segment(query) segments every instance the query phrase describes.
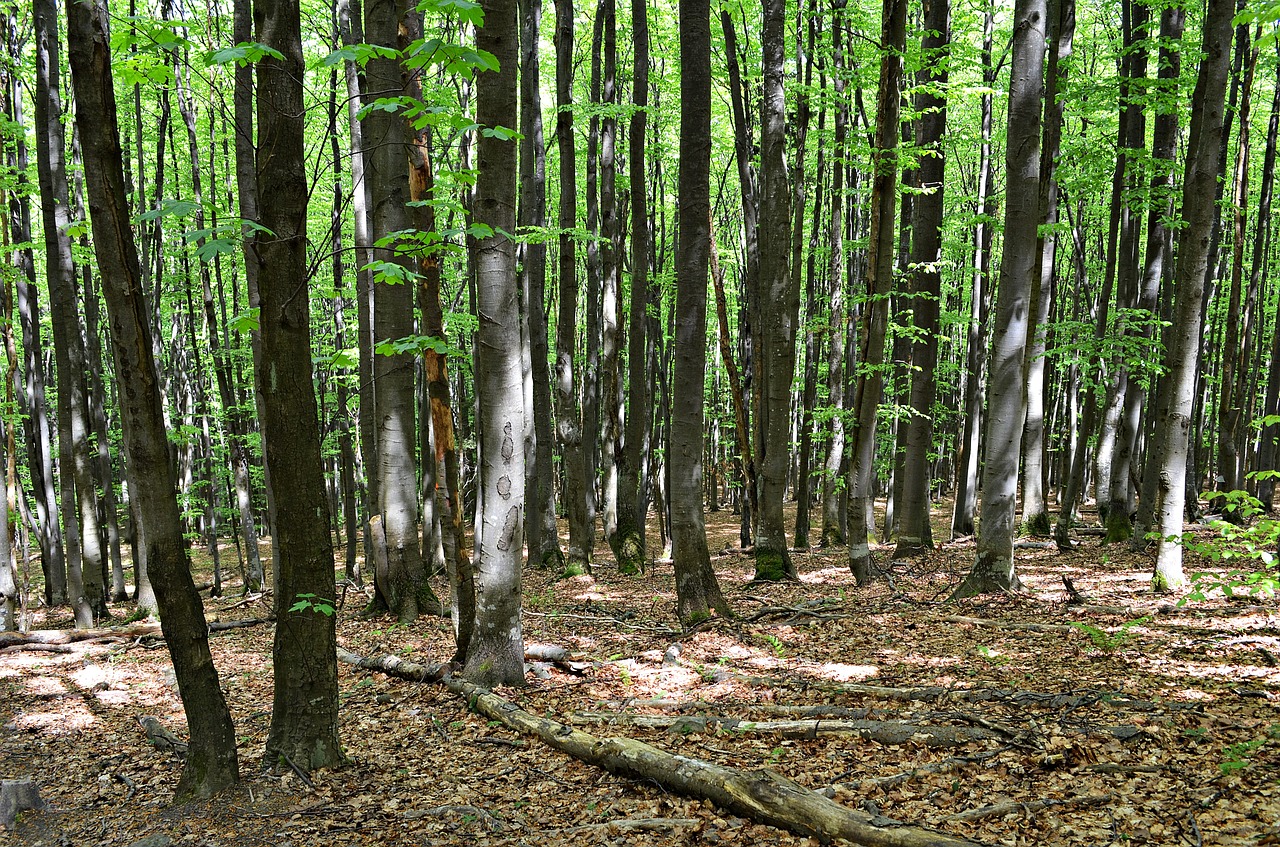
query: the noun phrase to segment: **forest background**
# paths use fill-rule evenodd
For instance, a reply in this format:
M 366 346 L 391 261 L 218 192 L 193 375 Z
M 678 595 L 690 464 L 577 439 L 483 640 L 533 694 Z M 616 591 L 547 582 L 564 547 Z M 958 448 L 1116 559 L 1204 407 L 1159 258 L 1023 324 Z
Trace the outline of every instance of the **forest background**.
M 338 763 L 334 551 L 350 586 L 372 588 L 370 607 L 406 622 L 449 609 L 460 672 L 478 685 L 522 683 L 521 587 L 523 563 L 569 577 L 591 571 L 599 531 L 623 575 L 671 561 L 678 619 L 688 628 L 733 615 L 711 566 L 703 509 L 733 509 L 758 582 L 796 579 L 795 551 L 844 545 L 858 586 L 892 577 L 894 564 L 934 548 L 931 503 L 952 497 L 951 537 L 975 539 L 973 565 L 952 598 L 1020 589 L 1014 542 L 1021 531 L 1071 550 L 1082 502 L 1093 501 L 1107 542 L 1155 549 L 1154 589 L 1183 591 L 1184 520 L 1198 518 L 1206 489 L 1230 536 L 1266 550 L 1280 425 L 1280 339 L 1271 216 L 1280 86 L 1274 7 L 1022 0 L 1003 5 L 886 0 L 880 8 L 786 4 L 615 8 L 435 0 L 417 5 L 269 2 L 209 8 L 37 2 L 5 16 L 5 452 L 10 508 L 0 515 L 0 623 L 24 627 L 30 605 L 71 606 L 78 627 L 95 627 L 122 601 L 163 621 L 193 740 L 180 791 L 206 795 L 235 777 L 234 736 L 204 635 L 179 648 L 172 633 L 207 633 L 187 547 L 208 548 L 214 597 L 230 572 L 248 594 L 272 587 L 276 613 L 297 623 L 276 631 L 276 701 L 268 750 L 302 772 Z M 1271 560 L 1262 554 L 1233 583 L 1266 588 Z M 307 657 L 329 671 L 292 676 Z

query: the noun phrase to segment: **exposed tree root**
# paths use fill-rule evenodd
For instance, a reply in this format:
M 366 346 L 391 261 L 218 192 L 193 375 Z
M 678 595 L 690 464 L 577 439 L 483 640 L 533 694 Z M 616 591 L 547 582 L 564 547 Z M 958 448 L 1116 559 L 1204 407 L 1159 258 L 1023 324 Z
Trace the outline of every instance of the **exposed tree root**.
M 1113 797 L 1109 794 L 1104 795 L 1090 795 L 1058 800 L 1039 800 L 1025 803 L 1010 801 L 968 810 L 948 817 L 948 820 L 968 822 L 1011 814 L 1022 813 L 1028 815 L 1049 808 L 1064 806 L 1087 806 L 1100 805 L 1110 802 Z
M 766 769 L 747 772 L 665 752 L 637 740 L 616 737 L 601 739 L 558 722 L 530 714 L 489 691 L 451 676 L 435 677 L 432 670 L 441 666 L 422 666 L 393 657 L 363 658 L 339 647 L 338 657 L 345 662 L 414 681 L 437 679 L 451 691 L 465 697 L 471 709 L 514 730 L 536 736 L 547 745 L 580 760 L 613 772 L 650 780 L 673 792 L 711 801 L 742 816 L 796 833 L 827 839 L 839 838 L 868 847 L 973 847 L 976 842 L 924 828 L 887 822 L 883 819 L 849 809 Z

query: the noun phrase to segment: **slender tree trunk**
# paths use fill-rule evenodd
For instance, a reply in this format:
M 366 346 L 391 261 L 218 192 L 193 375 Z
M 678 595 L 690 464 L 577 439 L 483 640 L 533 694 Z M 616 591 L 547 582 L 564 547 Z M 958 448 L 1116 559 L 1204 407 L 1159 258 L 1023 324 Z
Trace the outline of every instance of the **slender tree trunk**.
M 1023 526 L 1031 535 L 1044 536 L 1050 535 L 1046 486 L 1048 468 L 1045 459 L 1045 433 L 1046 352 L 1052 323 L 1052 309 L 1055 279 L 1056 231 L 1059 215 L 1059 197 L 1057 167 L 1064 111 L 1057 95 L 1064 87 L 1074 35 L 1075 0 L 1054 0 L 1049 5 L 1048 39 L 1051 45 L 1046 73 L 1047 87 L 1044 98 L 1043 151 L 1040 164 L 1040 216 L 1047 226 L 1039 241 L 1040 256 L 1038 279 L 1033 280 L 1031 327 L 1026 356 L 1026 415 L 1022 483 L 1023 505 Z
M 1251 145 L 1251 112 L 1253 83 L 1257 65 L 1258 49 L 1248 47 L 1248 29 L 1247 25 L 1240 28 L 1237 38 L 1237 51 L 1248 54 L 1241 87 L 1236 157 L 1232 196 L 1232 248 L 1229 292 L 1225 326 L 1225 341 L 1222 349 L 1217 418 L 1217 491 L 1224 493 L 1244 487 L 1237 442 L 1245 403 L 1242 386 L 1238 385 L 1240 359 L 1247 349 L 1250 339 L 1245 312 L 1249 311 L 1244 303 L 1244 264 Z M 1241 523 L 1244 517 L 1228 502 L 1224 501 L 1223 518 Z
M 1174 159 L 1178 136 L 1178 108 L 1172 96 L 1181 72 L 1179 51 L 1185 23 L 1185 11 L 1179 7 L 1169 7 L 1162 12 L 1160 34 L 1161 43 L 1158 76 L 1163 88 L 1172 98 L 1167 101 L 1158 100 L 1152 146 L 1152 169 L 1145 262 L 1135 305 L 1139 325 L 1130 331 L 1144 346 L 1152 343 L 1157 313 L 1160 283 L 1165 271 L 1170 230 L 1167 222 L 1173 213 L 1174 187 Z M 1130 384 L 1125 395 L 1112 463 L 1113 475 L 1107 519 L 1107 542 L 1117 542 L 1130 538 L 1134 534 L 1128 496 L 1146 393 L 1138 384 Z M 1126 364 L 1121 366 L 1126 368 L 1125 381 L 1133 383 Z
M 797 326 L 799 318 L 799 288 L 790 270 L 791 239 L 781 236 L 791 230 L 792 191 L 787 161 L 785 77 L 786 7 L 784 0 L 765 0 L 762 37 L 764 92 L 761 115 L 761 160 L 760 223 L 765 232 L 773 234 L 760 244 L 760 292 L 770 305 L 761 309 L 762 325 L 760 354 L 764 381 L 762 388 L 765 430 L 758 517 L 759 527 L 755 552 L 755 579 L 760 580 L 796 579 L 797 571 L 788 548 L 783 510 L 790 464 L 790 400 L 795 367 Z M 803 179 L 803 164 L 797 176 Z
M 577 308 L 578 300 L 576 240 L 570 231 L 576 226 L 577 193 L 576 152 L 573 128 L 572 86 L 574 17 L 572 0 L 556 0 L 556 54 L 557 118 L 556 135 L 559 157 L 559 240 L 556 387 L 557 436 L 562 447 L 565 480 L 562 496 L 569 527 L 566 573 L 584 573 L 591 562 L 591 513 L 589 496 L 590 476 L 587 472 L 582 423 L 585 418 L 578 408 L 575 369 L 577 342 Z
M 135 479 L 147 479 L 149 484 L 132 493 L 145 527 L 148 567 L 162 612 L 161 623 L 173 662 L 190 734 L 190 744 L 176 792 L 178 797 L 206 797 L 238 781 L 235 733 L 208 646 L 208 633 L 199 596 L 192 581 L 176 498 L 176 483 L 169 459 L 146 303 L 141 284 L 141 272 L 131 230 L 125 216 L 126 204 L 105 4 L 67 3 L 69 56 L 76 97 L 76 116 L 83 135 L 89 206 L 96 254 L 111 322 L 115 369 L 120 385 L 125 444 Z
M 817 257 L 821 226 L 827 168 L 824 145 L 819 145 L 817 154 L 816 183 L 806 262 L 806 319 L 804 373 L 801 403 L 801 415 L 796 495 L 796 523 L 794 544 L 797 549 L 806 550 L 810 548 L 811 512 L 813 497 L 813 447 L 814 413 L 817 396 L 817 378 L 819 348 L 826 332 L 817 328 L 821 320 L 816 289 Z M 818 135 L 824 138 L 826 108 L 819 112 Z
M 1006 163 L 1007 181 L 1004 239 L 991 359 L 985 437 L 986 460 L 982 472 L 980 532 L 974 566 L 952 596 L 953 600 L 984 593 L 1018 590 L 1021 586 L 1013 561 L 1018 468 L 1025 415 L 1025 354 L 1030 328 L 1032 281 L 1039 273 L 1037 227 L 1040 216 L 1040 142 L 1048 9 L 1046 0 L 1017 0 L 1009 93 Z
M 982 94 L 980 126 L 981 140 L 979 156 L 975 210 L 978 217 L 974 232 L 974 267 L 968 328 L 964 395 L 963 400 L 964 417 L 957 461 L 957 485 L 951 530 L 952 538 L 975 535 L 974 517 L 978 494 L 980 439 L 983 421 L 983 397 L 987 358 L 987 327 L 992 297 L 990 273 L 996 207 L 993 189 L 993 168 L 992 163 L 993 95 L 997 72 L 993 62 L 994 2 L 985 4 L 982 55 L 983 79 L 987 90 Z
M 525 422 L 532 436 L 532 449 L 527 451 L 526 538 L 530 561 L 541 567 L 561 568 L 564 560 L 556 527 L 553 473 L 553 426 L 548 367 L 548 346 L 545 298 L 547 248 L 540 236 L 523 246 L 522 287 L 526 322 L 528 327 L 531 391 L 530 418 Z M 539 51 L 538 43 L 542 16 L 542 0 L 524 0 L 521 12 L 521 175 L 520 226 L 542 229 L 546 227 L 546 149 L 543 137 Z
M 647 498 L 642 496 L 640 478 L 644 469 L 646 445 L 650 437 L 653 413 L 646 351 L 648 347 L 649 271 L 651 243 L 645 148 L 649 102 L 649 45 L 648 8 L 646 0 L 631 0 L 632 41 L 634 46 L 632 102 L 636 110 L 630 120 L 628 130 L 628 175 L 631 193 L 631 293 L 629 311 L 626 429 L 623 447 L 616 450 L 618 474 L 617 525 L 614 550 L 620 571 L 635 574 L 642 568 L 646 557 L 645 531 Z
M 477 194 L 473 216 L 475 223 L 489 227 L 493 234 L 476 239 L 477 300 L 479 318 L 477 387 L 479 407 L 480 498 L 477 541 L 479 560 L 476 576 L 476 619 L 463 674 L 480 686 L 524 684 L 523 641 L 520 618 L 523 517 L 525 482 L 524 452 L 519 445 L 524 432 L 521 353 L 511 342 L 520 337 L 514 245 L 505 233 L 514 232 L 517 160 L 516 142 L 490 134 L 479 138 Z M 477 33 L 477 47 L 496 56 L 500 70 L 482 73 L 477 77 L 477 119 L 482 127 L 514 126 L 517 119 L 518 20 L 515 0 L 483 0 L 484 23 Z
M 844 71 L 843 37 L 845 0 L 833 0 L 833 84 L 836 106 L 833 146 L 833 175 L 831 191 L 830 252 L 827 271 L 828 275 L 829 307 L 827 323 L 828 403 L 831 413 L 822 489 L 822 523 L 820 544 L 824 547 L 845 543 L 843 512 L 841 508 L 842 472 L 844 465 L 845 429 L 843 412 L 847 406 L 844 395 L 845 343 L 850 321 L 844 305 L 845 256 L 844 240 L 846 225 L 844 214 L 848 199 L 845 195 L 845 165 L 843 161 L 849 117 Z
M 1272 205 L 1278 129 L 1280 129 L 1280 67 L 1277 67 L 1277 78 L 1268 129 L 1267 149 L 1264 161 L 1263 193 L 1259 208 L 1259 221 L 1265 224 L 1265 241 L 1261 237 L 1255 244 L 1254 276 L 1262 273 L 1272 234 L 1270 215 Z M 1264 416 L 1271 417 L 1280 413 L 1280 311 L 1278 311 L 1272 336 L 1263 410 Z M 1258 469 L 1264 471 L 1276 470 L 1277 462 L 1277 436 L 1280 432 L 1280 423 L 1271 423 L 1263 426 L 1259 437 Z M 1274 509 L 1275 478 L 1264 474 L 1258 481 L 1258 498 L 1269 513 Z
M 102 578 L 104 560 L 99 532 L 97 495 L 91 467 L 88 410 L 84 379 L 87 367 L 68 227 L 71 221 L 62 118 L 57 12 L 55 3 L 44 0 L 37 6 L 37 35 L 38 53 L 36 86 L 37 166 L 45 237 L 46 276 L 49 289 L 59 400 L 58 432 L 62 510 L 66 525 L 69 586 L 77 627 L 90 628 L 107 613 L 106 593 Z
M 1234 4 L 1231 0 L 1210 0 L 1204 22 L 1201 63 L 1192 104 L 1192 121 L 1183 187 L 1182 216 L 1184 227 L 1179 231 L 1175 277 L 1175 313 L 1166 356 L 1169 405 L 1160 409 L 1155 437 L 1158 486 L 1152 507 L 1159 522 L 1159 546 L 1153 578 L 1155 591 L 1177 590 L 1185 584 L 1181 538 L 1183 527 L 1187 451 L 1199 354 L 1200 322 L 1214 220 L 1214 186 L 1220 175 L 1220 146 L 1224 123 L 1223 105 L 1231 51 L 1231 22 Z
M 62 606 L 68 602 L 67 565 L 53 465 L 54 455 L 45 385 L 46 358 L 44 353 L 32 241 L 29 195 L 24 191 L 12 191 L 8 193 L 11 237 L 25 246 L 14 250 L 19 318 L 21 322 L 25 380 L 13 386 L 23 406 L 27 462 L 36 503 L 37 531 L 41 550 L 45 603 L 51 606 Z M 16 126 L 23 126 L 21 85 L 18 74 L 6 74 L 8 84 L 3 93 L 5 117 Z M 7 164 L 16 175 L 20 185 L 24 185 L 29 168 L 25 133 L 19 133 L 7 151 Z M 5 48 L 16 57 L 23 49 L 17 44 L 16 21 L 6 13 L 3 18 Z M 49 40 L 37 34 L 37 63 L 47 63 Z
M 702 491 L 705 374 L 706 370 L 706 289 L 710 245 L 711 57 L 709 0 L 679 0 L 680 85 L 679 224 L 676 281 L 676 309 L 671 444 L 670 454 L 673 561 L 676 581 L 678 618 L 687 626 L 707 619 L 713 610 L 722 616 L 731 614 L 711 566 L 705 531 Z
M 877 104 L 876 137 L 872 155 L 873 169 L 867 276 L 869 300 L 864 307 L 859 329 L 859 371 L 851 407 L 856 415 L 849 474 L 849 564 L 859 585 L 866 585 L 875 577 L 876 565 L 868 544 L 871 527 L 868 516 L 874 496 L 874 466 L 876 415 L 883 395 L 885 342 L 888 325 L 889 294 L 893 285 L 894 224 L 897 198 L 900 91 L 907 10 L 906 0 L 884 0 L 881 32 L 882 48 Z
M 266 766 L 311 770 L 339 765 L 345 761 L 339 742 L 335 618 L 320 611 L 318 604 L 336 604 L 333 554 L 311 356 L 309 298 L 298 293 L 307 289 L 307 204 L 309 188 L 304 150 L 303 64 L 298 0 L 257 0 L 257 36 L 284 58 L 264 58 L 256 65 L 258 143 L 255 196 L 272 200 L 261 205 L 258 221 L 271 236 L 258 231 L 251 246 L 259 282 L 261 345 L 255 357 L 255 376 L 264 411 L 265 459 L 275 497 L 279 557 L 275 562 L 277 624 L 273 649 L 274 687 L 272 718 L 266 745 Z
M 918 114 L 916 145 L 924 154 L 919 165 L 920 195 L 914 199 L 911 258 L 914 324 L 920 334 L 914 344 L 910 398 L 911 413 L 908 425 L 897 545 L 895 559 L 934 547 L 930 520 L 930 486 L 928 455 L 933 446 L 933 409 L 935 397 L 941 293 L 942 230 L 945 175 L 945 156 L 942 140 L 946 132 L 947 102 L 940 93 L 948 89 L 947 63 L 950 51 L 950 0 L 926 0 L 922 49 L 927 64 L 919 75 L 923 87 L 917 95 L 915 107 Z

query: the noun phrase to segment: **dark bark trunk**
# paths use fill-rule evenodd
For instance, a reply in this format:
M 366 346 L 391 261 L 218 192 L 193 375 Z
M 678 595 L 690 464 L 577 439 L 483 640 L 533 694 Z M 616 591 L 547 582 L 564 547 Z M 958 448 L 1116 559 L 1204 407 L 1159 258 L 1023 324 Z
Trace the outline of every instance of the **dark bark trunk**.
M 713 610 L 723 616 L 730 615 L 710 562 L 705 530 L 702 491 L 705 374 L 706 366 L 706 299 L 710 238 L 710 172 L 711 64 L 710 13 L 708 0 L 679 0 L 679 35 L 681 67 L 680 91 L 679 222 L 676 277 L 676 310 L 671 442 L 670 458 L 673 559 L 676 581 L 678 618 L 687 625 L 707 619 Z
M 48 284 L 58 388 L 58 428 L 61 505 L 66 528 L 70 598 L 78 627 L 90 628 L 107 613 L 105 586 L 102 577 L 104 561 L 99 533 L 97 496 L 90 453 L 88 408 L 84 387 L 86 362 L 70 237 L 67 232 L 71 220 L 62 119 L 57 15 L 54 3 L 40 3 L 36 91 L 37 167 L 42 210 Z
M 297 0 L 258 0 L 255 11 L 257 36 L 284 58 L 264 58 L 256 65 L 259 156 L 255 173 L 256 197 L 272 199 L 260 207 L 258 221 L 270 235 L 257 232 L 250 246 L 259 284 L 261 344 L 254 361 L 257 389 L 262 400 L 266 466 L 276 495 L 275 532 L 279 554 L 275 565 L 277 623 L 273 648 L 274 692 L 272 716 L 264 761 L 267 767 L 293 766 L 308 771 L 345 762 L 338 736 L 338 702 L 334 616 L 320 612 L 319 603 L 336 604 L 333 554 L 311 359 L 309 297 L 298 294 L 307 290 L 307 202 L 309 190 L 304 150 L 303 63 Z
M 105 5 L 71 2 L 67 4 L 69 53 L 76 98 L 76 116 L 83 135 L 89 207 L 96 255 L 111 323 L 116 376 L 119 381 L 125 446 L 135 478 L 150 483 L 131 492 L 144 526 L 148 566 L 162 614 L 162 627 L 173 663 L 190 733 L 190 745 L 176 793 L 180 797 L 206 797 L 238 781 L 235 732 L 208 647 L 208 633 L 199 596 L 192 580 L 176 497 L 176 484 L 169 458 L 147 308 L 136 249 L 128 222 Z
M 792 191 L 787 161 L 785 77 L 786 7 L 784 0 L 765 0 L 762 37 L 764 86 L 761 115 L 761 166 L 760 225 L 770 236 L 759 245 L 760 296 L 767 298 L 760 307 L 762 345 L 759 353 L 764 384 L 761 388 L 765 433 L 761 469 L 755 572 L 756 580 L 796 579 L 797 571 L 788 549 L 783 511 L 790 460 L 790 400 L 795 367 L 797 326 L 799 317 L 799 287 L 791 272 L 791 240 L 782 234 L 791 232 Z M 802 162 L 797 177 L 803 179 Z
M 914 325 L 920 335 L 913 344 L 910 400 L 911 414 L 907 428 L 906 451 L 902 471 L 902 496 L 899 505 L 899 528 L 895 559 L 934 547 L 930 520 L 930 484 L 928 454 L 933 446 L 933 408 L 935 398 L 941 292 L 942 231 L 945 176 L 945 154 L 942 142 L 946 129 L 946 100 L 939 92 L 947 90 L 950 43 L 950 0 L 925 0 L 922 50 L 927 63 L 919 78 L 924 87 L 916 96 L 915 108 L 918 114 L 916 145 L 924 152 L 919 167 L 920 196 L 915 197 L 911 261 Z
M 889 294 L 893 284 L 894 225 L 898 184 L 898 152 L 902 67 L 907 9 L 906 0 L 884 0 L 881 32 L 882 50 L 877 98 L 876 138 L 872 154 L 873 178 L 867 264 L 868 302 L 864 305 L 859 330 L 859 373 L 850 407 L 857 418 L 850 452 L 849 491 L 849 566 L 860 586 L 876 577 L 876 564 L 868 543 L 872 526 L 869 519 L 874 493 L 874 459 L 877 410 L 883 395 L 885 342 L 888 325 Z
M 553 469 L 553 426 L 550 381 L 548 371 L 548 333 L 545 301 L 547 246 L 540 233 L 523 247 L 522 290 L 529 344 L 530 381 L 527 426 L 532 436 L 532 449 L 527 450 L 526 539 L 530 561 L 541 567 L 561 568 L 564 560 L 556 527 Z M 538 36 L 542 18 L 542 0 L 524 0 L 521 11 L 521 177 L 520 226 L 546 228 L 546 148 L 543 134 Z

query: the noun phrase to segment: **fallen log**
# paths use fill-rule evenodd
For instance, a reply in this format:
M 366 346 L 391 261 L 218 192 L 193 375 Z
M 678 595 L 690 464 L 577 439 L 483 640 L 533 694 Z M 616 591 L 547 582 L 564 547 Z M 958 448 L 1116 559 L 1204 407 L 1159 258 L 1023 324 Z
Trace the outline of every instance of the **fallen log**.
M 0 632 L 0 648 L 19 647 L 39 650 L 43 648 L 33 645 L 67 645 L 86 641 L 134 639 L 148 637 L 163 638 L 161 626 L 158 622 L 144 621 L 116 627 L 81 629 L 35 630 L 28 632 Z M 255 626 L 269 622 L 273 619 L 264 617 L 240 621 L 216 621 L 208 623 L 209 632 L 219 632 Z M 62 652 L 52 649 L 48 652 Z
M 660 716 L 613 712 L 576 712 L 569 719 L 576 723 L 603 723 L 661 729 L 679 733 L 699 733 L 723 731 L 728 733 L 776 735 L 788 739 L 812 739 L 829 735 L 852 736 L 886 745 L 898 745 L 914 740 L 931 747 L 958 746 L 974 741 L 983 741 L 1001 737 L 998 733 L 985 728 L 913 724 L 900 721 L 883 721 L 859 719 L 767 720 L 760 721 L 744 720 L 728 717 Z
M 739 815 L 799 834 L 824 839 L 840 838 L 865 847 L 974 847 L 975 841 L 915 826 L 884 823 L 884 819 L 846 808 L 767 769 L 746 772 L 667 752 L 625 737 L 599 738 L 548 718 L 534 716 L 488 690 L 450 676 L 436 677 L 451 691 L 464 697 L 472 710 L 517 731 L 537 737 L 551 747 L 584 762 L 618 774 L 645 779 L 682 795 L 708 800 Z M 339 647 L 337 656 L 344 662 L 413 681 L 430 679 L 434 666 L 423 666 L 394 657 L 364 658 Z

